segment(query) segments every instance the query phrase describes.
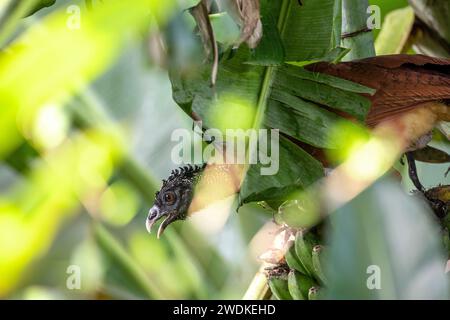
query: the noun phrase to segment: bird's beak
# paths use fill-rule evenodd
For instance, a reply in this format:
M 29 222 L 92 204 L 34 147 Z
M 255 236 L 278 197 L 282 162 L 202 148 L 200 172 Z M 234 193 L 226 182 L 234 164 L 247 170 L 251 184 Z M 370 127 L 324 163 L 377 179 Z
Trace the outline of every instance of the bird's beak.
M 149 211 L 148 216 L 146 220 L 146 228 L 149 233 L 151 233 L 152 226 L 159 220 L 162 216 L 158 207 L 154 205 Z
M 159 239 L 162 234 L 167 226 L 176 220 L 178 219 L 174 213 L 170 213 L 167 218 L 161 223 L 158 229 L 157 238 Z
M 146 223 L 146 228 L 149 233 L 151 233 L 151 230 L 154 224 L 160 219 L 164 216 L 167 215 L 167 216 L 158 228 L 157 236 L 158 240 L 162 234 L 167 226 L 174 221 L 177 220 L 176 213 L 174 212 L 168 213 L 170 214 L 165 213 L 161 213 L 158 207 L 154 205 L 149 211 L 148 218 L 147 216 Z

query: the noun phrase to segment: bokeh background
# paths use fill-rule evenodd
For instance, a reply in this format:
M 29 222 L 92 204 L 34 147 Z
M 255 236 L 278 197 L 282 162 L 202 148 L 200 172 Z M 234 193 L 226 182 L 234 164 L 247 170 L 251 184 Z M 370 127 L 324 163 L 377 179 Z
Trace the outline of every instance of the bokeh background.
M 151 51 L 151 35 L 162 31 L 159 26 L 170 24 L 174 36 L 181 33 L 174 43 L 186 41 L 186 34 L 170 21 L 188 1 L 151 1 L 155 14 L 153 23 L 146 21 L 141 11 L 146 1 L 133 1 L 133 5 L 118 4 L 110 5 L 94 0 L 92 6 L 102 6 L 101 10 L 89 11 L 84 1 L 58 0 L 54 5 L 26 18 L 17 18 L 10 23 L 2 15 L 0 71 L 0 126 L 0 298 L 28 299 L 238 299 L 242 297 L 259 265 L 258 256 L 269 241 L 273 230 L 267 222 L 271 220 L 271 213 L 256 205 L 244 205 L 237 214 L 233 204 L 227 214 L 214 215 L 215 209 L 207 210 L 184 223 L 174 223 L 160 240 L 146 232 L 144 222 L 160 182 L 177 166 L 170 161 L 172 130 L 179 128 L 192 129 L 192 121 L 173 101 L 170 81 L 164 67 L 164 57 L 156 57 Z M 424 184 L 430 187 L 441 182 L 445 165 L 419 165 Z M 383 17 L 392 10 L 407 6 L 407 0 L 371 1 L 381 7 Z M 81 269 L 81 289 L 71 290 L 66 286 L 73 264 Z M 74 4 L 80 9 L 81 29 L 71 33 L 65 26 L 68 18 L 74 14 Z M 195 66 L 189 57 L 177 57 L 179 62 Z M 406 181 L 405 189 L 410 190 L 412 186 Z

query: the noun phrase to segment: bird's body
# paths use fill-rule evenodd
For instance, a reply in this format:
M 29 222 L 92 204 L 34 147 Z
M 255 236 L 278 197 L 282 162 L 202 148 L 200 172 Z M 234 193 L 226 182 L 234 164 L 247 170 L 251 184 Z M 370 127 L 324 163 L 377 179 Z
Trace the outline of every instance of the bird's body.
M 367 97 L 371 100 L 372 104 L 365 123 L 370 127 L 374 127 L 381 123 L 399 116 L 416 109 L 420 109 L 424 106 L 432 111 L 442 121 L 450 121 L 450 114 L 448 106 L 450 99 L 450 60 L 434 58 L 421 55 L 409 55 L 399 54 L 374 57 L 360 60 L 335 64 L 320 62 L 305 67 L 310 71 L 323 73 L 341 78 L 361 84 L 376 90 L 376 94 Z

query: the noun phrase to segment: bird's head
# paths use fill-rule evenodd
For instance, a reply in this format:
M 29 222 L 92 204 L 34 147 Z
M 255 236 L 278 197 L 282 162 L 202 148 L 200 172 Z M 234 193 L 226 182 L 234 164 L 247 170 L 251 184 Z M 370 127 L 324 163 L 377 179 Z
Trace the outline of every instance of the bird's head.
M 149 211 L 146 221 L 146 227 L 148 232 L 150 233 L 153 225 L 159 220 L 164 218 L 159 227 L 157 235 L 158 239 L 164 231 L 166 227 L 174 221 L 187 219 L 188 210 L 193 198 L 195 186 L 203 170 L 204 166 L 189 166 L 191 165 L 171 171 L 173 172 L 171 174 L 167 180 L 163 180 L 163 184 L 160 190 L 156 194 L 154 204 Z

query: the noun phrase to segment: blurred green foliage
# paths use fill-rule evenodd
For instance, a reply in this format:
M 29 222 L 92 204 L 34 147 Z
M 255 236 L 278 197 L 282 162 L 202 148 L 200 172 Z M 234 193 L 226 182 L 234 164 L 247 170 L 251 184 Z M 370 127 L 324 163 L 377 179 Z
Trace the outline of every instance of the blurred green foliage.
M 139 1 L 130 5 L 118 0 L 102 4 L 94 2 L 96 10 L 88 11 L 83 2 L 58 1 L 56 6 L 44 9 L 24 20 L 13 14 L 7 17 L 29 26 L 23 33 L 8 37 L 8 47 L 0 56 L 2 71 L 0 78 L 2 101 L 1 122 L 5 139 L 1 139 L 1 153 L 7 164 L 0 167 L 1 178 L 6 191 L 2 195 L 0 221 L 0 273 L 0 296 L 22 298 L 168 298 L 207 297 L 218 293 L 225 283 L 227 264 L 220 253 L 204 240 L 204 236 L 189 225 L 183 227 L 184 240 L 174 232 L 168 232 L 166 240 L 157 241 L 146 234 L 143 222 L 145 209 L 152 200 L 156 184 L 132 157 L 147 161 L 150 154 L 162 160 L 171 155 L 168 146 L 163 153 L 158 144 L 164 135 L 168 137 L 172 128 L 189 125 L 182 115 L 167 118 L 174 111 L 167 85 L 162 85 L 159 71 L 150 69 L 141 44 L 146 40 L 141 35 L 157 26 L 163 27 L 178 6 L 172 1 Z M 70 264 L 81 267 L 81 290 L 70 290 L 65 286 Z M 166 127 L 160 127 L 156 135 L 152 121 L 167 117 Z M 149 170 L 157 176 L 165 176 L 169 164 Z M 71 5 L 76 5 L 80 11 L 79 21 L 69 19 L 78 17 L 65 9 Z M 152 112 L 145 123 L 139 123 L 139 115 L 149 108 Z M 99 222 L 110 225 L 120 242 L 105 228 L 98 226 Z M 239 292 L 225 292 L 230 297 L 239 298 Z M 81 212 L 90 213 L 83 218 L 73 215 Z M 148 89 L 164 97 L 149 96 Z M 244 273 L 251 277 L 251 268 Z M 91 88 L 86 87 L 98 77 Z
M 398 185 L 386 179 L 382 179 L 368 189 L 347 205 L 337 211 L 331 218 L 332 229 L 328 241 L 330 245 L 329 259 L 326 264 L 329 277 L 328 298 L 333 299 L 449 299 L 449 283 L 443 270 L 448 256 L 438 235 L 441 233 L 440 227 L 432 220 L 432 212 L 411 196 L 405 194 Z

